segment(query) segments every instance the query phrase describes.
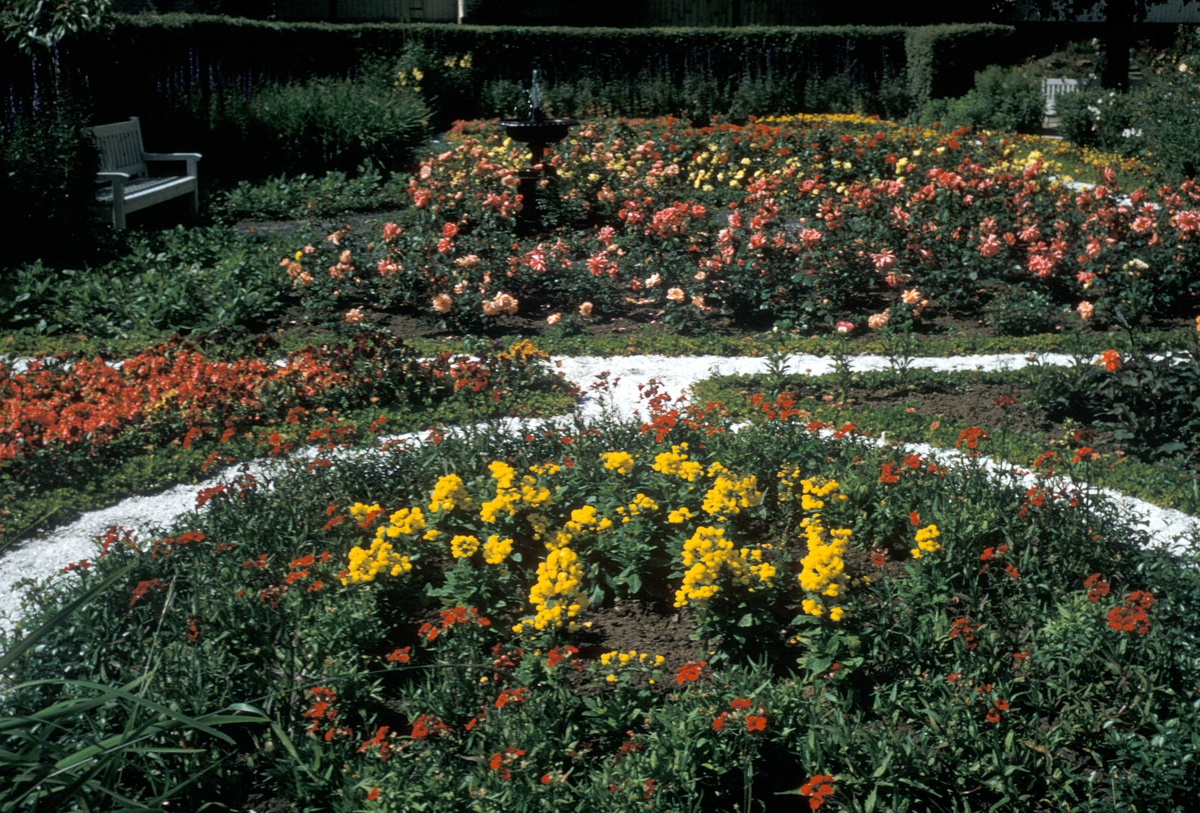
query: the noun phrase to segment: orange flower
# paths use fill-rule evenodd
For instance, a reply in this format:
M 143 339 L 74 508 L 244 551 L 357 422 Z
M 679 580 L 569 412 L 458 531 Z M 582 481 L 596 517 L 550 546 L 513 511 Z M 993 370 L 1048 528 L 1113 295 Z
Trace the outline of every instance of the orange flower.
M 367 795 L 367 799 L 371 801 L 377 800 L 380 794 L 380 789 L 377 787 L 372 787 L 371 791 Z
M 746 724 L 748 732 L 753 733 L 765 731 L 767 720 L 766 716 L 758 715 L 750 715 L 746 717 Z
M 1114 372 L 1120 367 L 1121 361 L 1118 351 L 1114 349 L 1110 349 L 1101 354 L 1101 360 L 1107 372 Z
M 693 661 L 685 664 L 679 668 L 676 678 L 677 684 L 682 684 L 686 682 L 693 682 L 699 680 L 702 675 L 702 671 L 707 664 L 705 661 Z
M 800 789 L 800 794 L 808 798 L 810 809 L 817 810 L 833 792 L 834 775 L 817 775 L 810 778 Z

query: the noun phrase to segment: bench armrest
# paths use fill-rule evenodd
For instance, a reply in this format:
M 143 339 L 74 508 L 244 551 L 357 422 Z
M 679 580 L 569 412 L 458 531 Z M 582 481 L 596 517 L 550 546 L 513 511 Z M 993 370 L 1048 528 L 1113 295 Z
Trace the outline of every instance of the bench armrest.
M 158 161 L 186 161 L 187 167 L 186 173 L 188 177 L 193 177 L 197 176 L 197 169 L 196 165 L 202 156 L 198 153 L 143 153 L 143 160 L 147 162 Z
M 96 183 L 112 183 L 122 185 L 133 177 L 131 174 L 119 172 L 97 172 L 96 179 Z

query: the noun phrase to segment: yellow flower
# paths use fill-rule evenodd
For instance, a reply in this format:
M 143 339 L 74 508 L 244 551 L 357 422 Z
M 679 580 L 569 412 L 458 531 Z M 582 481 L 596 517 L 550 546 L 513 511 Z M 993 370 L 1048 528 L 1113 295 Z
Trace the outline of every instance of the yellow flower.
M 936 525 L 932 524 L 916 532 L 915 540 L 918 546 L 910 549 L 914 559 L 922 558 L 923 553 L 934 553 L 941 549 L 942 545 L 935 540 L 941 535 Z
M 513 547 L 513 540 L 510 538 L 501 539 L 498 535 L 492 534 L 483 545 L 484 559 L 487 564 L 496 565 L 500 564 L 511 554 Z
M 432 493 L 428 511 L 435 514 L 441 511 L 449 512 L 460 506 L 466 509 L 474 508 L 474 504 L 461 479 L 457 474 L 452 473 L 444 476 L 439 479 Z
M 633 470 L 635 462 L 633 457 L 629 453 L 622 451 L 611 452 L 603 453 L 599 456 L 604 460 L 604 465 L 607 470 L 614 470 L 623 475 L 630 474 Z
M 480 545 L 479 541 L 475 536 L 461 535 L 455 535 L 451 541 L 451 554 L 455 559 L 467 558 L 474 554 L 478 549 Z

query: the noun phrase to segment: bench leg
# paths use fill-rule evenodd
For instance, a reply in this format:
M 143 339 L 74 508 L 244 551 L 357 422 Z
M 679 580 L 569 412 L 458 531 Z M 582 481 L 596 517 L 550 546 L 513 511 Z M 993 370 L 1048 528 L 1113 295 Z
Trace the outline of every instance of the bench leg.
M 199 208 L 199 202 L 198 185 L 193 191 L 191 206 L 191 216 L 194 224 L 198 220 Z
M 126 227 L 126 223 L 125 202 L 122 195 L 114 195 L 113 206 L 113 224 L 116 231 L 123 231 Z

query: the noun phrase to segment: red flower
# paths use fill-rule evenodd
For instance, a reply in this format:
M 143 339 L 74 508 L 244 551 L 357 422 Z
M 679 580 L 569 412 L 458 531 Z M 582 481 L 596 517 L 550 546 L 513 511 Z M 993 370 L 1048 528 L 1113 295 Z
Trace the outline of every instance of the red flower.
M 726 721 L 728 714 L 727 712 L 723 712 L 713 720 L 712 725 L 713 730 L 718 731 L 723 731 L 725 727 Z
M 887 563 L 887 559 L 885 551 L 882 549 L 877 549 L 872 552 L 872 565 L 878 567 L 884 567 Z
M 679 668 L 676 678 L 677 684 L 682 684 L 686 682 L 693 682 L 699 680 L 702 675 L 702 671 L 707 664 L 705 661 L 693 661 L 685 664 Z
M 899 482 L 899 476 L 893 470 L 893 465 L 890 461 L 883 464 L 879 481 L 886 484 L 893 484 Z
M 411 646 L 408 646 L 396 649 L 386 657 L 386 662 L 407 663 L 410 661 L 410 656 Z
M 749 710 L 752 701 L 748 698 L 742 699 L 734 699 L 730 701 L 730 708 L 737 711 Z
M 750 715 L 746 717 L 747 731 L 752 733 L 765 731 L 767 720 L 766 716 L 758 715 Z
M 996 724 L 1001 720 L 999 711 L 995 707 L 989 709 L 986 717 L 987 723 Z
M 920 519 L 919 515 L 915 510 L 909 514 L 909 518 L 911 525 L 916 526 L 920 525 Z
M 800 794 L 808 798 L 810 809 L 817 810 L 833 792 L 834 775 L 817 775 L 810 778 L 800 789 Z
M 1098 603 L 1100 598 L 1109 594 L 1110 590 L 1109 584 L 1106 580 L 1102 579 L 1100 573 L 1095 573 L 1084 580 L 1084 587 L 1088 589 L 1088 601 L 1094 604 Z
M 371 801 L 377 800 L 380 794 L 380 789 L 377 787 L 372 787 L 371 791 L 368 793 L 366 798 Z
M 978 427 L 969 427 L 961 432 L 955 444 L 956 448 L 960 448 L 964 444 L 970 449 L 977 449 L 979 441 L 989 439 L 990 436 L 982 429 Z

